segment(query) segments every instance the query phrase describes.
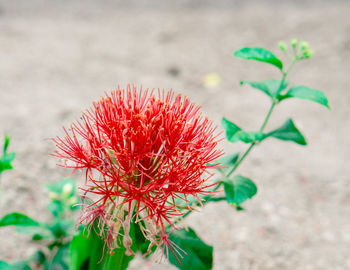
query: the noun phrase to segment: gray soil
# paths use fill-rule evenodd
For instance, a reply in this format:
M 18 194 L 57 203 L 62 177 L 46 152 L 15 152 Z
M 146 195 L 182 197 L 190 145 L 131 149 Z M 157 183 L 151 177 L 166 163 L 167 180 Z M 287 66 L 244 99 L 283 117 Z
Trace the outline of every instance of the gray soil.
M 13 139 L 11 149 L 17 152 L 15 170 L 6 172 L 1 179 L 0 217 L 9 211 L 20 211 L 43 221 L 50 217 L 45 208 L 49 198 L 43 185 L 70 176 L 70 171 L 56 167 L 56 160 L 48 154 L 55 148 L 48 139 L 62 133 L 61 127 L 78 118 L 81 111 L 106 92 L 129 82 L 151 88 L 158 87 L 182 92 L 203 107 L 203 112 L 219 124 L 223 115 L 251 131 L 260 125 L 269 106 L 269 100 L 261 93 L 238 84 L 241 79 L 258 80 L 280 78 L 277 68 L 259 63 L 241 61 L 232 57 L 232 51 L 244 46 L 262 46 L 275 51 L 278 56 L 283 57 L 278 51 L 277 42 L 295 37 L 307 40 L 316 53 L 311 60 L 298 64 L 291 74 L 291 83 L 303 84 L 327 92 L 332 110 L 304 101 L 285 101 L 274 113 L 267 129 L 277 127 L 288 117 L 292 117 L 306 136 L 309 143 L 307 147 L 270 139 L 256 148 L 237 172 L 255 180 L 259 187 L 258 196 L 244 204 L 246 211 L 237 212 L 225 203 L 210 204 L 187 219 L 188 225 L 195 228 L 204 241 L 214 246 L 214 269 L 252 270 L 256 269 L 291 270 L 350 269 L 350 167 L 347 163 L 350 143 L 349 128 L 350 106 L 349 78 L 350 46 L 350 3 L 346 1 L 189 1 L 91 1 L 2 1 L 0 6 L 0 133 L 9 133 Z M 11 261 L 27 257 L 37 248 L 27 236 L 19 235 L 11 228 L 0 229 L 0 259 Z M 137 258 L 129 269 L 174 269 L 167 264 L 156 264 Z M 203 77 L 213 71 L 221 77 L 221 83 L 216 88 L 203 87 Z M 246 145 L 223 143 L 226 152 L 243 151 Z

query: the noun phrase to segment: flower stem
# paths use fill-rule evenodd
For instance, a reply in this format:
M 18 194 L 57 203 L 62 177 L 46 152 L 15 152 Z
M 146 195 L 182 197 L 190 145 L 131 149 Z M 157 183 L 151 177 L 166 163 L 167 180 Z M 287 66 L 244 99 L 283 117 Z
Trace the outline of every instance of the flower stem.
M 261 132 L 263 132 L 264 128 L 265 128 L 270 117 L 275 106 L 276 106 L 277 102 L 273 101 L 267 114 L 262 125 L 259 130 Z
M 231 170 L 226 176 L 227 179 L 238 167 L 241 163 L 246 157 L 253 148 L 256 143 L 254 142 L 252 142 L 248 149 L 245 152 L 242 156 L 235 164 Z

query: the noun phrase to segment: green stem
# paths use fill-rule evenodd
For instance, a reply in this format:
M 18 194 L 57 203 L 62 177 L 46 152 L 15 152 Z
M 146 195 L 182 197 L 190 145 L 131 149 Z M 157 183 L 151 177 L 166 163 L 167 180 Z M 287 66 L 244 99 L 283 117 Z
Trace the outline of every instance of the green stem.
M 259 130 L 261 132 L 263 132 L 264 128 L 265 128 L 270 117 L 274 108 L 277 103 L 274 101 L 273 101 L 267 114 L 262 125 Z
M 252 142 L 248 149 L 247 149 L 243 155 L 235 164 L 231 170 L 226 176 L 227 179 L 238 167 L 246 157 L 255 145 L 257 143 L 253 142 Z

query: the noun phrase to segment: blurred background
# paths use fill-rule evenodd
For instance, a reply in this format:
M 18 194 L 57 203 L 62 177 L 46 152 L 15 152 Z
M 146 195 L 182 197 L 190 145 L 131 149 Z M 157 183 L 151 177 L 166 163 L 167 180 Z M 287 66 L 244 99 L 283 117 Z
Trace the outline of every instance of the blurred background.
M 277 41 L 295 38 L 308 41 L 315 54 L 310 60 L 298 63 L 290 76 L 290 81 L 324 91 L 330 99 L 331 112 L 314 103 L 288 100 L 275 111 L 267 129 L 277 128 L 288 117 L 292 117 L 309 142 L 307 147 L 270 139 L 254 150 L 237 172 L 251 178 L 259 185 L 258 195 L 245 204 L 246 211 L 237 212 L 225 203 L 209 204 L 200 212 L 190 216 L 187 223 L 195 229 L 204 241 L 214 246 L 214 269 L 248 270 L 253 269 L 293 270 L 330 269 L 350 269 L 350 168 L 348 164 L 350 140 L 349 132 L 350 102 L 349 76 L 350 46 L 350 1 L 277 1 L 179 0 L 57 1 L 13 1 L 0 0 L 0 134 L 9 134 L 12 138 L 11 151 L 17 152 L 14 169 L 1 177 L 0 217 L 11 211 L 19 211 L 44 221 L 50 217 L 45 207 L 49 199 L 43 185 L 71 176 L 69 171 L 56 167 L 56 159 L 48 155 L 54 150 L 54 145 L 48 139 L 62 133 L 62 127 L 79 118 L 81 111 L 106 92 L 131 82 L 144 87 L 173 89 L 186 95 L 202 106 L 203 112 L 220 126 L 222 115 L 249 130 L 255 129 L 261 124 L 269 106 L 269 99 L 261 93 L 246 86 L 239 86 L 239 80 L 259 80 L 279 78 L 280 74 L 275 67 L 253 62 L 245 62 L 231 56 L 234 51 L 245 46 L 260 46 L 269 49 L 285 60 L 277 45 Z M 25 237 L 8 228 L 0 230 L 0 259 L 11 261 L 28 256 L 36 247 Z M 130 269 L 173 269 L 173 266 L 156 264 L 139 259 L 132 262 Z M 229 153 L 245 149 L 244 145 L 224 143 L 225 151 Z

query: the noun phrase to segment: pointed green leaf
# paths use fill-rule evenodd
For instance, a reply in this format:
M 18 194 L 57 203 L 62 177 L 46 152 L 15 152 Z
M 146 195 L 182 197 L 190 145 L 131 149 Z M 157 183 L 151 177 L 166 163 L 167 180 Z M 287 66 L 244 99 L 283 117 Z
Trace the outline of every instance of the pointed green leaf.
M 240 83 L 241 85 L 245 84 L 249 84 L 250 86 L 263 92 L 272 98 L 277 98 L 280 93 L 287 87 L 289 82 L 286 80 L 283 81 L 283 85 L 281 80 L 267 80 L 265 81 L 241 81 Z
M 268 133 L 266 137 L 273 137 L 281 140 L 292 141 L 301 145 L 306 145 L 307 143 L 304 137 L 301 133 L 296 127 L 293 122 L 292 119 L 288 119 L 281 127 L 275 130 Z
M 0 156 L 0 173 L 6 170 L 10 170 L 14 168 L 13 167 L 11 163 L 14 159 L 16 154 L 14 152 L 10 153 L 7 153 L 7 151 L 10 141 L 10 136 L 9 138 L 6 134 L 4 141 L 3 154 L 1 158 Z
M 244 131 L 239 127 L 225 118 L 223 118 L 222 121 L 223 128 L 225 129 L 226 133 L 226 137 L 228 141 L 233 143 L 236 142 L 241 141 L 245 143 L 250 143 L 254 141 L 259 142 L 265 139 L 266 135 L 261 132 L 250 132 Z
M 10 143 L 10 137 L 7 135 L 5 135 L 4 144 L 3 152 L 6 153 L 7 151 L 7 149 Z
M 295 86 L 290 88 L 286 94 L 281 96 L 279 99 L 281 100 L 293 97 L 296 98 L 304 99 L 312 101 L 320 104 L 328 108 L 330 108 L 328 102 L 328 100 L 326 96 L 323 92 L 319 90 L 311 89 L 305 86 Z
M 245 143 L 260 142 L 266 138 L 266 136 L 264 133 L 260 132 L 249 132 L 243 131 L 241 130 L 235 134 L 231 140 L 231 142 L 241 141 Z
M 10 170 L 14 168 L 13 167 L 10 163 L 5 163 L 0 160 L 0 173 L 6 170 Z
M 222 123 L 224 130 L 225 128 L 226 133 L 226 137 L 228 141 L 231 141 L 234 136 L 237 132 L 241 130 L 238 126 L 233 123 L 225 118 L 222 118 Z
M 213 263 L 213 247 L 205 243 L 198 237 L 193 229 L 189 228 L 187 232 L 184 228 L 178 231 L 173 232 L 169 235 L 169 239 L 175 244 L 172 248 L 179 250 L 183 257 L 183 258 L 178 254 L 174 255 L 174 253 L 169 249 L 164 251 L 168 254 L 169 262 L 174 265 L 178 268 L 184 270 L 207 270 L 212 269 Z M 187 253 L 183 254 L 180 249 Z M 175 245 L 179 246 L 179 249 L 177 249 Z M 179 263 L 178 258 L 181 261 Z
M 14 212 L 13 212 L 4 216 L 0 221 L 0 227 L 13 225 L 18 226 L 40 226 L 40 223 L 25 215 L 20 213 Z
M 227 201 L 229 204 L 238 206 L 248 199 L 252 198 L 257 192 L 257 188 L 254 182 L 248 178 L 238 175 L 234 177 L 232 178 L 234 179 L 226 179 L 224 182 L 224 188 L 226 196 Z
M 281 70 L 283 69 L 283 65 L 282 61 L 277 58 L 274 54 L 267 50 L 263 48 L 251 47 L 247 47 L 239 50 L 234 53 L 234 56 L 242 59 L 259 61 L 271 64 L 277 67 Z

